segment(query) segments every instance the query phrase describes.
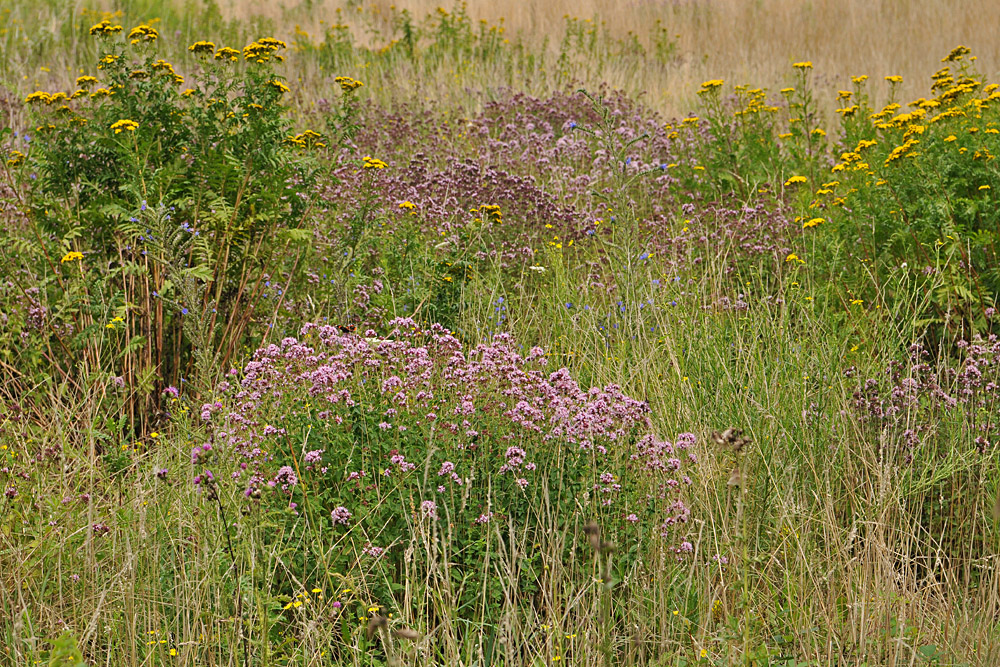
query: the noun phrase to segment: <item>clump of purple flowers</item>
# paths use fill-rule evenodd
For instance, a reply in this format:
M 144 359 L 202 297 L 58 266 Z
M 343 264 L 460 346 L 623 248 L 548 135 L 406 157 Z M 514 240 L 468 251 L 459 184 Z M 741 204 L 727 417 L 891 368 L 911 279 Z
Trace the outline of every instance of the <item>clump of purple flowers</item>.
M 492 478 L 491 492 L 504 503 L 546 491 L 552 466 L 565 466 L 569 476 L 590 480 L 578 502 L 592 502 L 623 520 L 630 515 L 653 517 L 666 537 L 689 520 L 690 511 L 682 498 L 691 482 L 685 471 L 697 461 L 688 451 L 695 436 L 683 433 L 672 443 L 653 434 L 648 405 L 627 395 L 616 385 L 582 388 L 567 368 L 546 371 L 548 360 L 539 347 L 522 354 L 509 333 L 467 350 L 451 332 L 437 324 L 425 329 L 409 318 L 392 320 L 384 338 L 362 337 L 331 326 L 305 325 L 299 338 L 287 338 L 258 350 L 244 368 L 241 381 L 228 392 L 228 406 L 211 416 L 216 445 L 233 466 L 232 479 L 244 486 L 246 499 L 265 500 L 268 487 L 284 496 L 295 494 L 300 481 L 287 452 L 286 434 L 309 431 L 314 448 L 301 453 L 302 474 L 324 475 L 323 461 L 347 460 L 344 471 L 324 478 L 323 486 L 343 502 L 330 512 L 335 524 L 345 525 L 353 510 L 362 524 L 369 513 L 365 498 L 381 484 L 399 485 L 421 495 L 436 490 L 438 499 L 421 501 L 418 514 L 423 518 L 436 521 L 445 501 L 450 516 L 471 526 L 486 524 L 494 514 L 482 508 L 496 506 L 479 480 Z M 364 453 L 354 445 L 358 429 L 368 429 Z M 191 454 L 197 464 L 207 455 L 203 446 Z M 360 455 L 362 466 L 349 458 Z M 619 474 L 623 465 L 630 474 Z

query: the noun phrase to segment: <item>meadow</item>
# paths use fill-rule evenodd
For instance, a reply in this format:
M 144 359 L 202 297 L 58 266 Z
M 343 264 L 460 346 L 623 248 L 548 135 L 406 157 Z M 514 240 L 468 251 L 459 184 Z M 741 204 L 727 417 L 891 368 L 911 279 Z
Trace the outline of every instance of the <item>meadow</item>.
M 0 15 L 0 665 L 540 665 L 767 665 L 1000 665 L 1000 347 L 997 299 L 1000 294 L 1000 85 L 993 82 L 1000 57 L 983 2 L 700 2 L 431 4 L 317 0 L 292 6 L 158 0 L 98 4 L 15 0 Z

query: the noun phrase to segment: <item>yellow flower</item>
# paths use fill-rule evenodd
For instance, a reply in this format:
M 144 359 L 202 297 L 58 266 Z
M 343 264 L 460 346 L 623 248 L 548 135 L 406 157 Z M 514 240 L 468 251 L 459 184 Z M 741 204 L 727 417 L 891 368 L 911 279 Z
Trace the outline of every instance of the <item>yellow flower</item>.
M 113 25 L 106 19 L 90 27 L 89 34 L 93 36 L 97 36 L 106 37 L 122 31 L 123 29 L 121 25 Z
M 107 54 L 102 57 L 98 63 L 98 69 L 105 69 L 109 65 L 113 64 L 118 60 L 118 56 L 114 54 Z
M 269 86 L 275 90 L 280 94 L 286 93 L 290 90 L 287 85 L 280 81 L 276 80 L 270 80 L 264 83 Z
M 212 55 L 215 51 L 215 43 L 208 41 L 197 41 L 188 47 L 189 51 L 198 55 Z
M 702 658 L 706 658 L 708 657 L 708 653 L 706 649 L 702 648 L 700 652 L 700 657 Z
M 851 77 L 852 83 L 859 85 L 863 83 L 868 79 L 868 75 L 859 75 Z
M 784 95 L 790 94 L 795 92 L 795 89 L 792 87 L 787 87 L 780 90 L 780 93 Z
M 239 51 L 229 47 L 221 47 L 215 54 L 214 58 L 218 60 L 228 60 L 232 62 L 238 61 Z
M 76 86 L 79 87 L 84 88 L 97 83 L 98 81 L 96 77 L 91 76 L 87 75 L 83 75 L 76 79 Z
M 811 131 L 811 135 L 818 137 L 824 137 L 826 136 L 826 132 L 821 128 L 816 128 Z
M 863 305 L 863 300 L 859 299 L 852 299 L 850 303 L 852 304 L 850 305 Z
M 83 259 L 83 253 L 76 251 L 70 251 L 64 255 L 61 259 L 61 263 L 65 263 Z
M 129 132 L 133 132 L 138 129 L 139 125 L 137 122 L 126 119 L 121 119 L 110 126 L 110 129 L 114 130 L 115 135 L 123 131 Z
M 952 142 L 957 140 L 957 137 L 953 134 L 946 137 L 944 139 L 945 142 Z
M 9 155 L 11 155 L 7 161 L 7 165 L 11 167 L 16 167 L 20 166 L 23 162 L 26 156 L 21 152 L 16 150 L 12 150 Z
M 806 176 L 796 175 L 789 178 L 783 185 L 788 186 L 799 183 L 805 183 L 807 180 Z
M 169 655 L 172 656 L 177 656 L 177 651 L 175 648 L 171 648 L 169 651 Z
M 977 189 L 980 191 L 990 190 L 992 188 L 988 185 L 982 185 Z
M 817 226 L 821 224 L 825 221 L 823 218 L 816 217 L 811 219 L 807 221 L 803 224 L 803 229 L 809 228 Z
M 190 96 L 196 92 L 195 89 L 189 88 L 187 89 L 186 89 L 180 93 L 182 96 L 186 97 Z
M 408 210 L 412 210 L 416 208 L 416 205 L 409 201 L 404 201 L 399 204 L 399 208 L 408 209 Z
M 793 63 L 793 68 L 803 70 L 812 69 L 813 65 L 811 61 L 803 61 L 799 62 Z
M 159 35 L 158 31 L 147 24 L 141 24 L 129 31 L 128 38 L 133 46 L 134 45 L 140 42 L 150 42 L 156 40 Z
M 364 159 L 363 169 L 382 169 L 387 167 L 388 165 L 384 162 L 378 159 L 373 158 L 367 155 Z
M 903 81 L 902 77 L 898 75 L 885 76 L 885 80 L 893 84 L 898 84 Z
M 44 103 L 49 104 L 52 98 L 50 94 L 46 92 L 42 91 L 36 91 L 25 98 L 25 102 L 30 104 L 37 103 Z
M 966 55 L 971 53 L 970 49 L 962 45 L 959 45 L 952 50 L 946 57 L 941 60 L 941 62 L 953 62 L 961 60 Z
M 363 83 L 351 77 L 340 76 L 335 78 L 335 82 L 339 84 L 344 92 L 351 92 L 359 87 L 363 86 Z
M 702 88 L 710 89 L 720 87 L 724 84 L 724 80 L 720 79 L 712 79 L 714 80 L 709 80 L 702 83 Z

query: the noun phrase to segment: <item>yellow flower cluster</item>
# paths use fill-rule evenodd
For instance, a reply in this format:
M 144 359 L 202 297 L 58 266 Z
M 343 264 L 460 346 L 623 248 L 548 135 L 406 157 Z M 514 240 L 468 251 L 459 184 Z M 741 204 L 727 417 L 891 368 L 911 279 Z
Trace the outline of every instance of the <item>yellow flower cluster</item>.
M 279 95 L 285 93 L 289 92 L 290 88 L 281 81 L 274 79 L 266 81 L 265 85 L 270 87 L 274 90 L 278 92 Z
M 701 85 L 701 88 L 697 94 L 702 95 L 708 94 L 720 88 L 723 84 L 725 80 L 719 79 L 714 79 L 703 82 Z
M 9 155 L 9 159 L 7 161 L 7 165 L 11 167 L 18 167 L 23 163 L 26 156 L 21 152 L 16 150 L 12 150 Z
M 806 176 L 796 175 L 789 178 L 783 185 L 788 186 L 800 183 L 805 183 L 807 180 Z
M 124 131 L 129 132 L 133 132 L 138 129 L 139 125 L 137 122 L 126 119 L 121 119 L 112 124 L 110 127 L 116 135 Z
M 311 146 L 315 148 L 322 148 L 327 145 L 321 141 L 322 135 L 312 130 L 307 130 L 299 134 L 291 136 L 285 139 L 285 144 L 294 145 L 304 148 Z
M 107 37 L 122 32 L 123 28 L 121 25 L 116 25 L 105 19 L 94 25 L 89 29 L 89 34 L 93 36 Z
M 483 205 L 479 207 L 479 211 L 482 217 L 495 224 L 499 224 L 502 223 L 502 213 L 499 205 Z
M 215 54 L 215 60 L 228 60 L 231 62 L 237 62 L 240 54 L 239 50 L 228 47 L 221 47 Z
M 98 63 L 98 69 L 102 70 L 113 64 L 118 61 L 119 57 L 114 54 L 107 54 L 102 57 Z
M 70 251 L 64 255 L 61 259 L 61 263 L 71 262 L 83 259 L 83 253 L 76 251 Z
M 918 139 L 911 138 L 905 141 L 902 145 L 898 146 L 892 150 L 886 159 L 884 164 L 887 166 L 903 157 L 912 156 L 917 155 L 911 151 L 919 143 Z
M 243 52 L 244 58 L 248 61 L 253 61 L 260 64 L 269 61 L 272 57 L 279 61 L 283 61 L 283 57 L 277 54 L 278 49 L 287 48 L 287 44 L 280 40 L 270 37 L 264 37 L 244 47 Z
M 210 41 L 198 41 L 188 47 L 189 51 L 197 55 L 212 56 L 215 52 L 215 44 Z
M 308 592 L 303 592 L 298 594 L 288 603 L 282 608 L 285 610 L 301 607 L 304 603 L 308 603 L 312 601 Z M 323 599 L 322 591 L 318 587 L 311 590 L 312 594 L 316 595 L 319 600 Z
M 385 169 L 388 165 L 384 162 L 378 159 L 373 158 L 369 156 L 365 156 L 363 163 L 363 169 Z
M 80 88 L 86 88 L 90 86 L 98 83 L 97 78 L 89 75 L 84 75 L 77 78 L 75 82 L 76 86 Z
M 335 82 L 339 84 L 344 92 L 351 92 L 364 84 L 362 82 L 347 76 L 339 76 L 335 78 Z
M 136 45 L 143 42 L 151 42 L 156 40 L 159 36 L 158 31 L 154 28 L 147 24 L 141 24 L 133 28 L 129 33 L 127 37 L 132 45 Z

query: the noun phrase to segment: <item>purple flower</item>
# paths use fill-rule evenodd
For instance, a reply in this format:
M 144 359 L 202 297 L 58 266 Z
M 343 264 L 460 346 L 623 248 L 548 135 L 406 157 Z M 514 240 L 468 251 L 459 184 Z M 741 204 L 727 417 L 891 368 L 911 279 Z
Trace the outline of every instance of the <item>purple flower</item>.
M 351 512 L 342 506 L 339 506 L 330 513 L 334 524 L 348 525 L 352 515 Z
M 431 500 L 426 500 L 421 503 L 421 512 L 423 517 L 432 520 L 438 520 L 437 509 L 437 504 Z

